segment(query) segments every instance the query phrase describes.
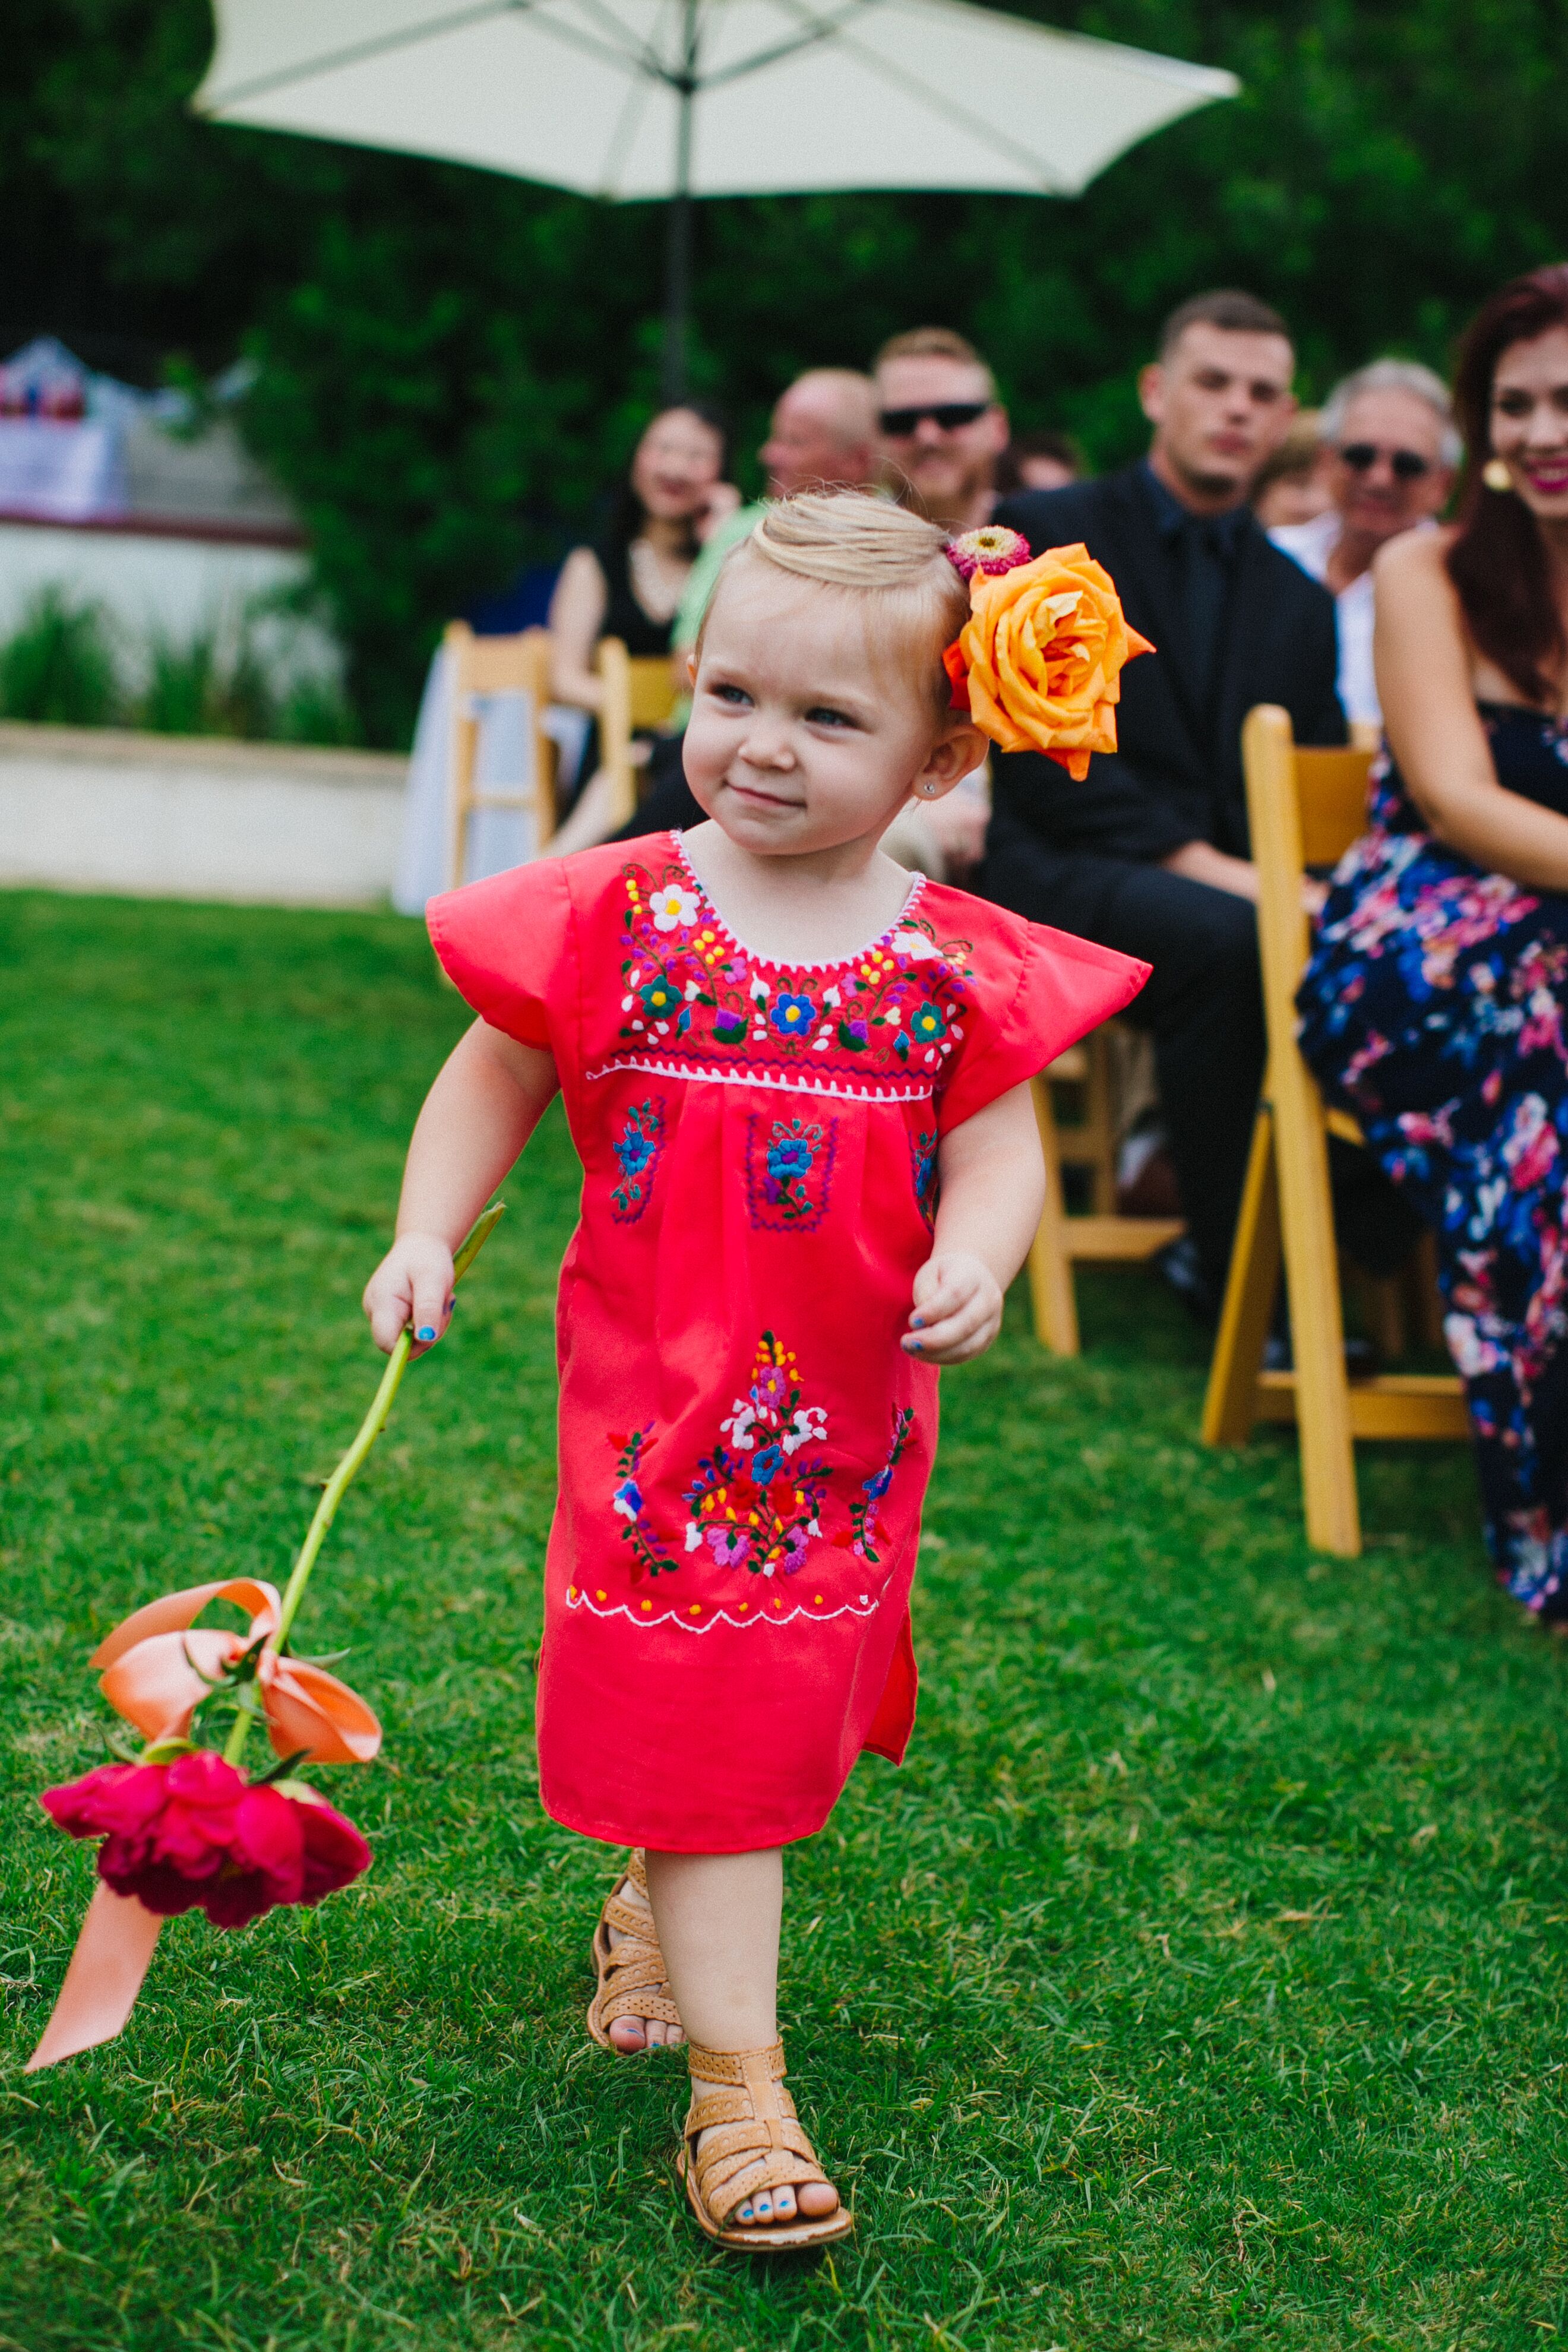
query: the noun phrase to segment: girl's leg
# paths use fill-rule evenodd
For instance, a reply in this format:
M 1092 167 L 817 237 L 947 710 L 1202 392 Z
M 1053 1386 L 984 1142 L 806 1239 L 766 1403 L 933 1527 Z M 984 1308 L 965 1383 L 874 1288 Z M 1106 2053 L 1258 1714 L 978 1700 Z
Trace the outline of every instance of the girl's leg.
M 719 2052 L 755 2051 L 777 2041 L 776 1993 L 783 1892 L 782 1853 L 776 1850 L 733 1854 L 647 1853 L 648 1890 L 660 1946 L 687 2038 L 699 2047 Z M 761 2192 L 736 2210 L 739 2222 L 760 2223 L 832 2213 L 839 2201 L 831 2186 L 816 2183 Z M 694 2092 L 721 2088 L 693 2075 Z

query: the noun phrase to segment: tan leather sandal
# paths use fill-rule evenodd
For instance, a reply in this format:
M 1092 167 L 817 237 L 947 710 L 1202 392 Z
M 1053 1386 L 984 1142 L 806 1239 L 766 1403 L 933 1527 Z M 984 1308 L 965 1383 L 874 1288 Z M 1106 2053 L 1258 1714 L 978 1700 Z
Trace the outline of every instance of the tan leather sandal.
M 606 2028 L 621 2016 L 633 2016 L 645 2024 L 652 2018 L 679 2028 L 681 2021 L 670 1991 L 650 1912 L 624 1901 L 620 1889 L 629 1881 L 647 1897 L 647 1888 L 643 1853 L 634 1850 L 603 1907 L 593 1938 L 592 1959 L 597 1975 L 597 1990 L 587 2011 L 587 2027 L 594 2041 L 619 2055 L 644 2054 L 635 2051 L 620 2051 L 611 2040 Z M 611 1927 L 619 1932 L 622 1941 L 611 1947 Z
M 728 2086 L 719 2090 L 694 2090 L 677 2166 L 694 2215 L 705 2234 L 726 2247 L 752 2252 L 767 2252 L 830 2242 L 849 2233 L 853 2216 L 841 2205 L 830 2214 L 773 2222 L 729 2226 L 729 2216 L 761 2191 L 785 2186 L 795 2189 L 826 2180 L 788 2093 L 779 2086 L 786 2070 L 782 2042 L 770 2047 L 740 2053 L 719 2053 L 687 2044 L 689 2074 Z M 698 2138 L 706 2130 L 712 2135 L 699 2150 Z

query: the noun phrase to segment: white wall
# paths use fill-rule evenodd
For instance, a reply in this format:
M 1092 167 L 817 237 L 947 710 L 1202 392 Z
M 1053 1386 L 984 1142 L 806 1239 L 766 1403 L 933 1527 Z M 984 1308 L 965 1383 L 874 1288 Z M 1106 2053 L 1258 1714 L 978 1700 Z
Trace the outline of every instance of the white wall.
M 396 861 L 407 762 L 386 755 L 0 723 L 0 885 L 276 905 L 355 906 L 385 902 Z
M 57 586 L 74 603 L 98 603 L 110 621 L 124 686 L 133 692 L 145 684 L 147 640 L 156 635 L 182 646 L 212 630 L 224 652 L 230 652 L 246 613 L 307 578 L 309 560 L 297 549 L 111 530 L 0 522 L 0 641 L 16 633 L 29 601 L 47 586 Z M 313 624 L 283 615 L 266 619 L 255 631 L 257 649 L 277 684 L 301 676 L 331 679 L 341 673 L 341 656 L 330 634 Z

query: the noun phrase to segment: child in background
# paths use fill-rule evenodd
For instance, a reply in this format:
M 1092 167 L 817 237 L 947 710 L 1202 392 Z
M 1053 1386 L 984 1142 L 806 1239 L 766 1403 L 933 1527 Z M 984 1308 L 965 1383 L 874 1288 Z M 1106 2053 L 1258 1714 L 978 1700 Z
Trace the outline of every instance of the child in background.
M 978 764 L 986 747 L 964 701 L 970 572 L 1059 652 L 1054 677 L 1094 673 L 1100 732 L 1052 733 L 1063 709 L 1005 660 L 970 668 L 978 711 L 1002 740 L 1106 742 L 1126 638 L 1110 584 L 1078 549 L 1036 564 L 1011 533 L 980 533 L 951 551 L 940 529 L 886 502 L 851 493 L 803 495 L 776 507 L 725 562 L 696 655 L 685 767 L 708 824 L 512 871 L 435 900 L 429 928 L 443 965 L 479 1015 L 433 1086 L 412 1138 L 395 1244 L 364 1295 L 377 1343 L 437 1340 L 450 1313 L 453 1246 L 515 1160 L 558 1087 L 584 1169 L 581 1218 L 563 1268 L 559 1320 L 561 1496 L 549 1549 L 538 1706 L 541 1799 L 552 1819 L 586 1836 L 635 1848 L 598 1923 L 594 2037 L 623 2053 L 685 2040 L 693 2091 L 679 2167 L 694 2214 L 710 2237 L 758 2252 L 827 2241 L 851 2227 L 789 2100 L 775 2011 L 784 1845 L 822 1827 L 862 1749 L 900 1760 L 912 1726 L 916 1686 L 908 1605 L 937 1426 L 938 1371 L 989 1347 L 1043 1202 L 1030 1077 L 1138 991 L 1147 968 L 910 875 L 880 854 L 878 839 L 911 796 L 934 801 Z M 1096 611 L 1099 652 L 1070 640 L 1078 604 Z

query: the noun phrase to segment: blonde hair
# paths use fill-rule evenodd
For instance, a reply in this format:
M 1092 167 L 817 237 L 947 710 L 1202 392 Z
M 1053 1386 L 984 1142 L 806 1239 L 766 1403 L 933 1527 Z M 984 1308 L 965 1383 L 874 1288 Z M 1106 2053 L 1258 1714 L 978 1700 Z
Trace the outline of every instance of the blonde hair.
M 863 602 L 868 635 L 925 683 L 940 714 L 951 708 L 951 683 L 942 666 L 942 651 L 960 633 L 970 614 L 969 588 L 946 554 L 947 534 L 939 527 L 890 501 L 863 490 L 805 491 L 769 506 L 754 530 L 726 559 L 720 578 L 737 562 L 763 560 L 786 574 Z

